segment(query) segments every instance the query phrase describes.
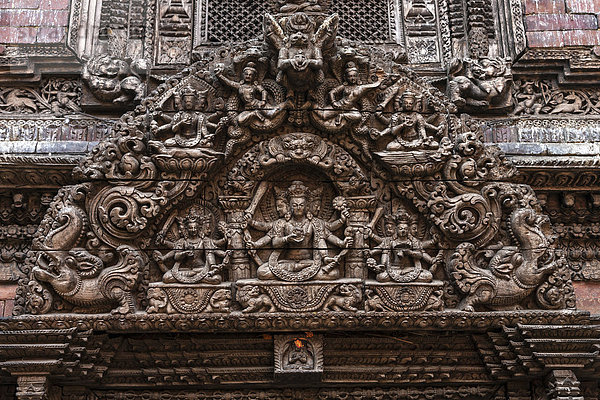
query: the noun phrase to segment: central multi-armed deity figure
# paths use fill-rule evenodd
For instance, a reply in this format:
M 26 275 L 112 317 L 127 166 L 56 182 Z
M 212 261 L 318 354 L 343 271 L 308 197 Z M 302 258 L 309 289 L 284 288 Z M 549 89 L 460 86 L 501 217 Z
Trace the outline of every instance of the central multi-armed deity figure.
M 341 248 L 349 248 L 353 242 L 349 236 L 342 240 L 333 234 L 330 230 L 332 224 L 321 219 L 310 213 L 311 192 L 301 181 L 294 181 L 288 189 L 277 197 L 287 200 L 288 215 L 275 221 L 266 235 L 256 241 L 247 243 L 249 247 L 256 248 L 265 247 L 271 245 L 274 249 L 270 255 L 267 262 L 259 266 L 257 273 L 259 279 L 273 279 L 277 277 L 284 280 L 295 281 L 303 281 L 311 278 L 332 280 L 340 277 L 339 267 L 339 257 L 329 256 L 328 243 Z M 333 226 L 337 227 L 342 226 L 334 221 Z

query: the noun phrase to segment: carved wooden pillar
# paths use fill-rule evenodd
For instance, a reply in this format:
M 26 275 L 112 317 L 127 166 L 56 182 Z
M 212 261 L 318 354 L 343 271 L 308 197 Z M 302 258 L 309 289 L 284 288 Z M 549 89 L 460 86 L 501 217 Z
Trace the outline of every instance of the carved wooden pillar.
M 233 250 L 230 261 L 230 271 L 229 280 L 233 282 L 242 279 L 247 279 L 251 278 L 251 268 L 250 261 L 248 257 L 248 253 L 245 247 L 245 240 L 244 236 L 247 231 L 247 226 L 244 220 L 244 213 L 249 204 L 250 199 L 246 197 L 223 197 L 219 199 L 220 203 L 226 214 L 228 229 L 230 233 L 228 240 L 228 248 Z
M 345 277 L 352 278 L 367 279 L 368 269 L 367 271 L 366 260 L 363 253 L 363 249 L 367 248 L 368 235 L 367 228 L 370 224 L 370 216 L 375 207 L 375 198 L 371 196 L 363 196 L 359 197 L 351 197 L 347 199 L 350 214 L 347 222 L 348 230 L 345 234 L 346 236 L 350 234 L 353 236 L 354 242 L 353 248 L 347 253 L 345 264 Z
M 17 377 L 17 383 L 16 400 L 48 400 L 48 394 L 49 384 L 47 375 L 23 375 Z
M 554 370 L 549 373 L 546 378 L 546 387 L 548 400 L 584 400 L 584 398 L 581 394 L 580 387 L 580 383 L 572 370 Z

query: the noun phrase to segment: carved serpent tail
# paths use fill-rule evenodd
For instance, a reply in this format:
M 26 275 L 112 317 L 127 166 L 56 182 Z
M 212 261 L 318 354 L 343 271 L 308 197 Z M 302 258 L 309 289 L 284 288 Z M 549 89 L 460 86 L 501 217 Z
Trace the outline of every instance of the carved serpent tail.
M 61 224 L 59 227 L 50 231 L 43 240 L 41 246 L 43 250 L 70 250 L 78 244 L 83 236 L 84 231 L 84 227 L 86 223 L 86 216 L 80 208 L 75 206 L 66 206 L 61 209 L 56 218 Z

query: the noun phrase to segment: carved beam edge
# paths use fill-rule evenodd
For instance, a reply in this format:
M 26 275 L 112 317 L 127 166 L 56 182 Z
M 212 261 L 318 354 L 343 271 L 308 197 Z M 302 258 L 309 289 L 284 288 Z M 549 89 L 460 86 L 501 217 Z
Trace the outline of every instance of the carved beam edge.
M 276 312 L 247 314 L 238 313 L 154 314 L 137 313 L 124 315 L 104 314 L 86 315 L 68 314 L 40 315 L 30 316 L 26 315 L 0 319 L 0 331 L 28 329 L 66 329 L 91 330 L 105 332 L 154 332 L 158 331 L 203 332 L 328 331 L 368 331 L 372 330 L 393 331 L 413 329 L 476 331 L 481 332 L 520 324 L 544 327 L 550 330 L 563 326 L 576 325 L 586 331 L 593 331 L 600 336 L 600 321 L 591 318 L 589 311 L 536 311 L 478 312 L 449 311 L 439 312 L 322 312 L 289 314 Z
M 126 340 L 131 349 L 125 350 L 121 346 L 122 338 L 79 328 L 63 329 L 3 330 L 0 337 L 0 370 L 20 379 L 26 377 L 47 377 L 55 384 L 74 385 L 74 377 L 80 377 L 76 384 L 101 381 L 111 382 L 115 388 L 128 382 L 126 377 L 120 380 L 115 376 L 116 370 L 111 371 L 111 364 L 120 347 L 122 351 L 137 351 L 154 348 L 151 359 L 162 360 L 167 353 L 170 360 L 182 348 L 191 361 L 195 359 L 192 355 L 197 353 L 200 360 L 208 355 L 201 356 L 204 346 L 210 349 L 219 342 L 218 349 L 223 352 L 234 351 L 222 347 L 225 337 L 197 336 L 193 333 L 180 331 L 176 339 L 158 335 L 131 336 Z M 600 359 L 597 348 L 600 338 L 600 328 L 587 325 L 517 325 L 485 333 L 470 333 L 465 343 L 472 343 L 475 354 L 479 354 L 470 366 L 462 369 L 466 380 L 461 384 L 498 384 L 504 382 L 523 382 L 538 378 L 543 378 L 553 371 L 574 371 L 581 380 L 595 377 L 600 368 Z M 320 367 L 315 369 L 323 373 L 323 361 L 327 373 L 331 374 L 340 361 L 335 350 L 359 345 L 354 356 L 358 363 L 352 371 L 338 371 L 343 380 L 317 379 L 319 386 L 328 387 L 352 382 L 362 376 L 372 376 L 373 371 L 367 372 L 370 364 L 379 365 L 383 362 L 374 356 L 390 357 L 393 365 L 401 366 L 410 363 L 413 350 L 420 354 L 421 341 L 409 342 L 402 359 L 390 355 L 398 349 L 393 336 L 380 336 L 389 340 L 379 341 L 367 337 L 350 339 L 332 334 L 322 335 L 296 332 L 295 336 L 265 335 L 259 338 L 239 337 L 236 346 L 243 345 L 254 350 L 250 357 L 258 357 L 254 363 L 255 369 L 247 376 L 261 376 L 260 380 L 251 380 L 258 386 L 274 379 L 268 378 L 274 367 L 268 362 L 272 353 L 275 358 L 275 382 L 284 383 L 277 380 L 278 355 L 287 354 L 280 345 L 296 338 L 316 352 L 322 351 L 324 341 L 329 344 L 329 352 L 325 360 L 318 356 Z M 444 362 L 429 360 L 431 377 L 425 379 L 407 376 L 387 377 L 379 383 L 384 387 L 402 382 L 420 384 L 432 381 L 451 386 L 458 384 L 457 376 L 444 371 Z M 148 385 L 159 388 L 168 381 L 161 378 L 157 381 L 150 380 L 135 389 L 140 390 Z M 129 360 L 125 367 L 122 354 L 118 363 L 122 371 L 137 369 L 136 364 Z M 150 373 L 157 377 L 172 376 L 173 370 L 166 368 Z M 212 377 L 202 385 L 204 389 L 224 384 Z M 221 373 L 237 375 L 241 374 L 235 363 Z M 442 349 L 446 345 L 453 335 L 447 335 L 440 342 Z M 226 379 L 228 387 L 235 387 L 235 379 Z M 0 377 L 0 383 L 10 383 L 9 379 Z M 308 382 L 295 381 L 295 386 L 302 386 Z M 173 347 L 173 340 L 180 342 L 180 346 Z M 359 352 L 368 349 L 369 357 Z M 242 359 L 251 354 L 239 354 Z M 273 349 L 268 343 L 274 339 Z M 283 364 L 283 371 L 291 372 Z M 416 339 L 409 335 L 406 339 Z M 147 361 L 147 355 L 141 358 Z

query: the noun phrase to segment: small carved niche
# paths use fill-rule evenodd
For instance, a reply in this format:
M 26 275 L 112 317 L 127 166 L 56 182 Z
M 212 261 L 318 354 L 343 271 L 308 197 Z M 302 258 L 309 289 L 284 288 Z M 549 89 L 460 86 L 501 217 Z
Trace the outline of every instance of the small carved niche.
M 274 340 L 274 375 L 275 381 L 288 383 L 301 384 L 320 382 L 323 371 L 323 339 L 322 335 L 314 335 L 310 332 L 303 335 L 275 335 Z

